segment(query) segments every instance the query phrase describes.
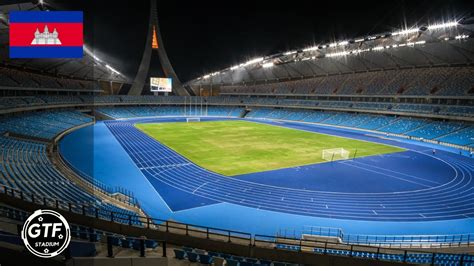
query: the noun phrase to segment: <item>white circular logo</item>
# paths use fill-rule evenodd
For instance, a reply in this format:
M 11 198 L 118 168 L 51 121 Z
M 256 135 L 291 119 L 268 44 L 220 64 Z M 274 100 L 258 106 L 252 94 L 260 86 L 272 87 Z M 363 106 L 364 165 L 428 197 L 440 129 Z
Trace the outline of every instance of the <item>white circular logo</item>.
M 31 214 L 25 222 L 21 233 L 21 237 L 27 249 L 33 254 L 42 258 L 50 258 L 58 255 L 67 248 L 70 242 L 71 238 L 70 228 L 65 218 L 57 212 L 50 210 L 38 210 Z

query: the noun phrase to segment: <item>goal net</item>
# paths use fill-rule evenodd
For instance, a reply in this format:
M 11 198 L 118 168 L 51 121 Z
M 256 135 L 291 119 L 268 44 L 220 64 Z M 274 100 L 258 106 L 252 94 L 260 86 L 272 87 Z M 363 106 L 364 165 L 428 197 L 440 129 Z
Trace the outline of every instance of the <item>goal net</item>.
M 350 152 L 349 151 L 342 148 L 335 148 L 331 149 L 326 149 L 322 151 L 322 158 L 327 161 L 330 161 L 344 159 L 348 159 L 349 157 Z
M 186 122 L 200 122 L 200 117 L 187 117 L 186 120 Z

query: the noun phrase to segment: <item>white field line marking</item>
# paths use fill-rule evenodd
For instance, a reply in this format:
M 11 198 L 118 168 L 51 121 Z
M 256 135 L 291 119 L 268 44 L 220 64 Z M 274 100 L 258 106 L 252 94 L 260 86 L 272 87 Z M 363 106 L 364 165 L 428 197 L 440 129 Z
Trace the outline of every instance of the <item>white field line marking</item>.
M 389 177 L 390 177 L 404 181 L 415 184 L 425 187 L 429 188 L 433 188 L 430 186 L 426 185 L 413 181 L 398 177 L 392 175 L 386 174 L 383 173 L 378 171 L 372 170 L 362 167 L 345 163 L 344 164 L 346 165 L 357 168 L 367 171 L 375 173 Z
M 370 167 L 379 169 L 390 172 L 398 174 L 405 176 L 410 177 L 421 180 L 436 184 L 441 184 L 441 183 L 434 181 L 418 177 L 411 175 L 396 171 L 372 165 L 358 161 L 350 161 L 352 163 L 356 163 L 364 165 Z M 347 162 L 348 164 L 349 162 L 349 161 Z
M 198 187 L 192 192 L 193 194 L 201 188 L 209 183 L 210 182 L 206 182 L 204 183 Z

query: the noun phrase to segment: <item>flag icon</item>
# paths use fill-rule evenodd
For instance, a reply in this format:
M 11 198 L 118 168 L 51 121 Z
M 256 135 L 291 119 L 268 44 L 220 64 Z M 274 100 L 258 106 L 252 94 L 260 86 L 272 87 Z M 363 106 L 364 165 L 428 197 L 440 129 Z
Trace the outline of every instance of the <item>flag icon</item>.
M 10 14 L 10 27 L 9 31 L 10 49 L 10 58 L 83 58 L 83 11 L 12 11 Z

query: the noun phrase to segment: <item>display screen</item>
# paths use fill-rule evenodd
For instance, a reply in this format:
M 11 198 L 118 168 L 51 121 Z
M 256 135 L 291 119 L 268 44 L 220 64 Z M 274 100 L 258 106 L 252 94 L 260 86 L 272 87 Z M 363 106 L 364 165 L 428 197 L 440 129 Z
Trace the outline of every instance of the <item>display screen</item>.
M 172 79 L 170 78 L 163 78 L 151 77 L 150 79 L 150 83 L 151 91 L 154 92 L 171 92 L 172 90 Z

